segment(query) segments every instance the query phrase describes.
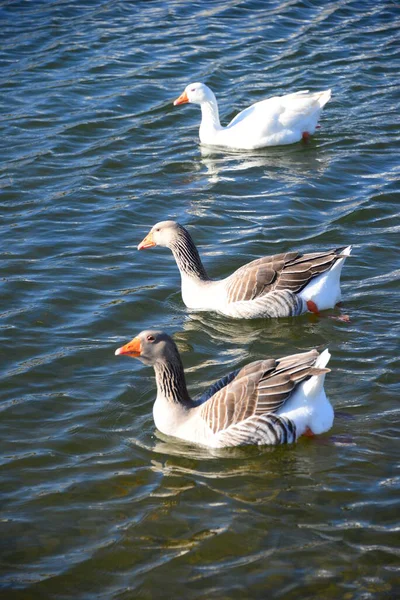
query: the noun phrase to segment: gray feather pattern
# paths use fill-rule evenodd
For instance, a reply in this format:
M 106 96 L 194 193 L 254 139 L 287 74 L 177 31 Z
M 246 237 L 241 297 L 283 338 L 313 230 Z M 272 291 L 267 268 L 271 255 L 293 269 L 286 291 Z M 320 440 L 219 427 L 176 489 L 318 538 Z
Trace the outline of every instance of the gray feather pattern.
M 227 289 L 228 297 L 230 302 L 235 302 L 254 299 L 277 290 L 289 290 L 297 294 L 316 276 L 330 269 L 341 256 L 342 248 L 327 252 L 302 254 L 297 252 L 293 252 L 257 259 L 240 268 L 229 277 Z
M 274 444 L 296 440 L 296 433 L 294 424 L 288 419 L 275 414 L 288 400 L 298 385 L 315 373 L 314 365 L 319 354 L 316 350 L 305 353 L 286 357 L 276 360 L 272 359 L 253 363 L 241 369 L 233 379 L 213 395 L 203 406 L 201 410 L 201 416 L 211 429 L 225 445 L 235 445 L 239 443 L 261 443 Z
M 287 417 L 270 414 L 265 414 L 259 417 L 250 417 L 247 421 L 234 425 L 228 430 L 222 431 L 218 436 L 219 442 L 225 447 L 249 444 L 272 445 L 287 443 L 292 443 L 296 441 L 296 425 Z
M 303 254 L 299 252 L 290 252 L 259 258 L 241 267 L 224 280 L 226 299 L 226 304 L 221 312 L 235 318 L 274 318 L 300 315 L 304 310 L 303 300 L 297 296 L 310 282 L 313 278 L 331 269 L 337 260 L 343 257 L 342 253 L 343 247 L 329 251 Z M 214 283 L 208 276 L 195 245 L 188 231 L 180 225 L 176 224 L 178 229 L 175 239 L 170 245 L 181 274 L 204 283 Z

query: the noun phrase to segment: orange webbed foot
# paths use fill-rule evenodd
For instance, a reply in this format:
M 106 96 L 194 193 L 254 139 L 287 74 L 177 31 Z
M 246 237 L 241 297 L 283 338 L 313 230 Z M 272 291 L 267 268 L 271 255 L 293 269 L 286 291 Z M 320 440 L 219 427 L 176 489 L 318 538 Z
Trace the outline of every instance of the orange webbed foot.
M 336 316 L 330 316 L 331 319 L 343 322 L 349 323 L 350 321 L 350 316 L 348 315 L 340 315 Z
M 306 304 L 308 311 L 320 317 L 324 316 L 320 314 L 318 307 L 314 301 L 310 300 L 309 299 L 306 303 Z M 327 315 L 328 318 L 339 321 L 349 323 L 350 319 L 349 315 Z
M 319 312 L 318 307 L 314 301 L 310 300 L 309 299 L 306 303 L 308 311 L 313 313 L 317 315 L 319 315 Z
M 313 431 L 312 431 L 308 426 L 303 434 L 305 436 L 310 438 L 315 437 L 315 435 Z

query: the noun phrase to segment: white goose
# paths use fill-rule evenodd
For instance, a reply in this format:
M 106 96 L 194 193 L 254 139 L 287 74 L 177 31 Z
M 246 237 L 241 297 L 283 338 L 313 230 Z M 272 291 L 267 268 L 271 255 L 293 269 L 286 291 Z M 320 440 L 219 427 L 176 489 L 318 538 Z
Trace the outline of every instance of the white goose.
M 235 116 L 233 120 L 224 128 L 220 124 L 217 100 L 211 89 L 202 83 L 197 82 L 188 85 L 180 97 L 174 101 L 174 105 L 189 103 L 199 104 L 202 112 L 202 118 L 199 132 L 200 142 L 206 145 L 237 149 L 251 150 L 271 146 L 291 144 L 307 138 L 315 132 L 322 109 L 331 97 L 331 90 L 312 93 L 305 91 L 274 97 L 255 103 Z
M 333 307 L 341 300 L 340 276 L 344 260 L 350 253 L 351 247 L 305 254 L 295 251 L 257 259 L 241 267 L 228 277 L 221 280 L 211 280 L 207 274 L 191 236 L 184 227 L 173 221 L 164 221 L 156 224 L 138 246 L 139 251 L 157 245 L 170 248 L 174 256 L 181 275 L 181 291 L 183 301 L 188 308 L 196 310 L 212 310 L 233 318 L 268 318 L 296 316 L 308 311 L 316 313 Z
M 320 354 L 315 350 L 278 359 L 269 359 L 253 362 L 221 379 L 197 399 L 191 399 L 187 390 L 182 362 L 176 345 L 168 335 L 160 331 L 143 331 L 129 343 L 116 350 L 115 354 L 135 357 L 154 367 L 157 387 L 157 395 L 153 410 L 154 421 L 158 430 L 165 434 L 214 448 L 252 444 L 269 445 L 295 442 L 300 436 L 320 434 L 329 430 L 332 426 L 334 415 L 333 409 L 325 394 L 323 386 L 330 354 L 327 350 Z

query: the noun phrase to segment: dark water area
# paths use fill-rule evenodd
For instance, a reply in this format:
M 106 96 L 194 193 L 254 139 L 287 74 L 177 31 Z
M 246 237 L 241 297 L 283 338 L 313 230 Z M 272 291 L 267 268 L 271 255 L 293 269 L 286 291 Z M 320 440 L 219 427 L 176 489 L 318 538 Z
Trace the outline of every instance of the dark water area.
M 30 1 L 0 2 L 0 124 L 1 380 L 0 423 L 0 597 L 13 600 L 64 599 L 252 598 L 362 600 L 400 598 L 399 521 L 399 279 L 400 79 L 400 5 L 394 1 L 207 1 Z M 173 333 L 181 351 L 191 393 L 198 393 L 228 372 L 252 360 L 329 346 L 332 356 L 325 388 L 337 414 L 330 433 L 286 447 L 240 449 L 216 453 L 163 437 L 155 431 L 152 416 L 155 387 L 153 371 L 136 361 L 113 356 L 116 348 L 150 326 Z M 349 323 L 312 315 L 272 321 L 232 321 L 216 314 L 190 313 L 181 302 L 178 271 L 169 250 L 158 248 L 141 253 L 135 249 L 154 222 L 176 218 L 191 231 L 212 277 L 224 276 L 254 257 L 297 249 L 310 251 L 353 244 L 353 253 L 342 271 L 343 312 L 351 318 Z M 204 81 L 216 92 L 224 125 L 240 110 L 262 98 L 303 89 L 332 89 L 332 99 L 322 113 L 321 128 L 309 142 L 239 154 L 206 150 L 198 145 L 199 107 L 172 107 L 172 102 L 191 81 Z

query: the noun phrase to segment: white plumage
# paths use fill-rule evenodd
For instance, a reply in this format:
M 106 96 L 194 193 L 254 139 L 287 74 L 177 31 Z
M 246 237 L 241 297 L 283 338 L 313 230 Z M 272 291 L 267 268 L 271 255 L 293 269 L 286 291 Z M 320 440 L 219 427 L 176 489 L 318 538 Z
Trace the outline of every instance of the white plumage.
M 226 127 L 221 126 L 219 118 L 218 104 L 215 96 L 211 89 L 202 83 L 197 82 L 188 85 L 180 97 L 175 101 L 174 105 L 189 103 L 199 104 L 202 112 L 202 118 L 199 132 L 200 142 L 204 145 L 249 150 L 270 146 L 291 144 L 311 135 L 315 132 L 322 109 L 331 97 L 331 90 L 312 93 L 308 91 L 302 91 L 282 96 L 278 96 L 257 102 L 239 113 Z

